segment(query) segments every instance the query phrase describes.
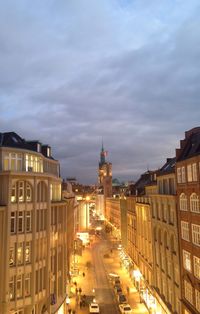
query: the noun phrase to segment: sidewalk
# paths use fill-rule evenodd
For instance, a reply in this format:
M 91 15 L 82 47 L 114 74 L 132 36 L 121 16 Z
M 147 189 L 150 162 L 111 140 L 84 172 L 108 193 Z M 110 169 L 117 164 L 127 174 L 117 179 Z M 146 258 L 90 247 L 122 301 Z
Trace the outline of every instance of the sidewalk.
M 81 295 L 83 298 L 83 295 L 87 296 L 86 299 L 86 303 L 91 303 L 94 297 L 94 292 L 93 292 L 95 276 L 94 272 L 94 268 L 92 262 L 91 250 L 90 247 L 86 247 L 83 251 L 82 256 L 79 257 L 79 275 L 76 276 L 72 278 L 72 282 L 70 298 L 70 303 L 68 307 L 69 308 L 76 311 L 75 313 L 78 314 L 84 314 L 89 313 L 89 310 L 88 305 L 80 307 Z M 82 292 L 77 294 L 76 293 L 76 287 L 78 288 L 77 289 L 81 288 Z M 76 283 L 78 285 L 72 284 L 76 282 Z M 85 276 L 82 276 L 84 272 Z
M 120 260 L 118 250 L 115 249 L 111 254 L 110 253 L 111 258 L 105 260 L 104 262 L 108 273 L 116 273 L 120 276 L 120 280 L 122 284 L 122 288 L 125 295 L 132 309 L 134 314 L 147 314 L 149 313 L 144 303 L 140 303 L 140 297 L 138 292 L 134 286 L 125 268 L 121 267 L 120 266 Z M 130 291 L 128 295 L 126 287 L 129 287 Z

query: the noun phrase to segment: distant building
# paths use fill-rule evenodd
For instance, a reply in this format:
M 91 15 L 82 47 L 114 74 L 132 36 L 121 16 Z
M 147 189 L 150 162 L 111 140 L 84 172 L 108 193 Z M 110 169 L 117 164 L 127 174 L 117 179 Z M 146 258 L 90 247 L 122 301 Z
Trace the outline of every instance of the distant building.
M 200 196 L 200 127 L 189 130 L 185 134 L 185 139 L 180 141 L 180 148 L 176 150 L 176 157 L 177 161 L 176 166 L 177 191 L 178 209 L 178 216 L 179 238 L 180 247 L 181 269 L 181 277 L 183 314 L 194 314 L 200 313 L 200 206 L 199 202 Z
M 107 162 L 106 161 L 105 157 L 107 156 L 107 152 L 104 150 L 103 143 L 102 145 L 102 149 L 100 155 L 100 159 L 98 173 L 98 184 L 102 194 L 104 194 L 104 197 L 112 197 L 112 164 Z
M 47 145 L 43 145 L 38 141 L 26 141 L 14 132 L 0 133 L 0 228 L 1 232 L 0 243 L 0 313 L 25 314 L 58 313 L 58 309 L 60 314 L 65 313 L 65 306 L 67 279 L 67 206 L 65 201 L 62 201 L 61 190 L 61 183 L 59 162 L 52 157 L 51 151 L 51 147 Z

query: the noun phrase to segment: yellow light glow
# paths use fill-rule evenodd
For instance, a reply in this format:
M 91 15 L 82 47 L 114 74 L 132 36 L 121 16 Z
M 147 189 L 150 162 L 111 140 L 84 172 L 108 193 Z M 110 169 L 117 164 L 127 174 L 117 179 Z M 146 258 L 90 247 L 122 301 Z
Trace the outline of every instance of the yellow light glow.
M 89 201 L 90 200 L 90 196 L 86 196 L 86 201 Z

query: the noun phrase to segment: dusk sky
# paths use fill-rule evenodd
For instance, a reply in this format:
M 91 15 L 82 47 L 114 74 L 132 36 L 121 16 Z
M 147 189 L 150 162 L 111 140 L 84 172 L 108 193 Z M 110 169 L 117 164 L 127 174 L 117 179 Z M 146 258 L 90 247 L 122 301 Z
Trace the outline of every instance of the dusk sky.
M 53 156 L 60 161 L 62 178 L 74 176 L 82 183 L 96 183 L 99 157 L 103 137 L 105 149 L 108 153 L 108 159 L 113 165 L 113 177 L 123 180 L 135 180 L 148 169 L 156 169 L 163 165 L 167 157 L 173 157 L 186 130 L 200 125 L 200 0 L 54 0 L 15 1 L 6 0 L 0 2 L 0 103 L 1 113 L 0 118 L 1 132 L 14 131 L 27 140 L 38 140 L 51 146 Z

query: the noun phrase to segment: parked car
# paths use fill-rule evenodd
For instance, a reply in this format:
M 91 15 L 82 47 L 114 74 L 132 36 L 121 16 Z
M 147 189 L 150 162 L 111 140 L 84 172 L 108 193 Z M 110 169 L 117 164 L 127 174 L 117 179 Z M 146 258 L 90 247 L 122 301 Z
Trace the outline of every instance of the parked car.
M 117 299 L 120 305 L 121 304 L 127 304 L 127 300 L 125 295 L 123 294 L 119 294 L 117 297 Z
M 91 303 L 89 306 L 89 313 L 100 313 L 99 305 L 96 303 Z
M 110 281 L 112 282 L 118 279 L 120 279 L 120 276 L 117 274 L 113 273 L 109 273 L 108 276 Z
M 114 289 L 116 295 L 122 294 L 122 290 L 121 286 L 116 286 Z
M 119 279 L 115 279 L 113 282 L 113 285 L 116 286 L 120 286 L 121 284 L 120 280 Z
M 133 313 L 131 308 L 129 304 L 120 304 L 119 307 L 121 313 L 126 314 L 132 314 Z

